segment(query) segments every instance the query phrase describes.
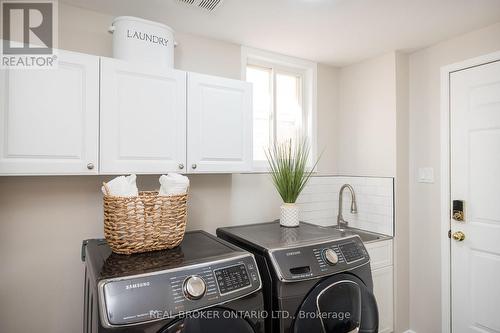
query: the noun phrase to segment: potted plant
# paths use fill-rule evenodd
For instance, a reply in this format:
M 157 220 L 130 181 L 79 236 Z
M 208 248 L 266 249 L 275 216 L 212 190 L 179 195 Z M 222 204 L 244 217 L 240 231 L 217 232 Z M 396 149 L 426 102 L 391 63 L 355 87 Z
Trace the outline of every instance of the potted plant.
M 298 140 L 294 143 L 291 139 L 284 142 L 275 144 L 266 150 L 266 156 L 269 164 L 272 180 L 279 194 L 283 200 L 281 208 L 280 224 L 285 227 L 299 227 L 299 209 L 296 203 L 297 199 L 310 177 L 319 160 L 319 157 L 309 171 L 307 167 L 310 152 L 310 148 L 306 139 Z

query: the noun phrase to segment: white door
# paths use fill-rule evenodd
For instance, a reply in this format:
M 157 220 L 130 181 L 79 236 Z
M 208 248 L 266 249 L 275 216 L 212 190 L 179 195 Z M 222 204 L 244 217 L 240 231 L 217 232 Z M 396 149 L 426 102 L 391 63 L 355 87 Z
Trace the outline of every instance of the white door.
M 451 158 L 451 200 L 463 200 L 465 209 L 464 222 L 451 219 L 451 261 L 452 329 L 453 333 L 478 332 L 491 333 L 500 331 L 500 61 L 450 73 Z M 461 231 L 466 238 L 460 241 Z
M 214 172 L 239 172 L 250 171 L 252 166 L 252 89 L 251 84 L 247 82 L 192 73 L 188 73 L 188 170 L 193 173 Z
M 175 70 L 163 69 L 106 58 L 101 58 L 101 90 L 100 167 L 101 173 L 111 174 L 134 173 L 165 173 L 171 171 L 185 171 L 186 151 L 186 72 Z
M 59 64 L 56 69 L 33 70 L 29 69 L 18 69 L 0 70 L 0 174 L 25 175 L 46 174 L 96 174 L 98 169 L 99 87 L 99 57 L 63 51 L 58 51 Z

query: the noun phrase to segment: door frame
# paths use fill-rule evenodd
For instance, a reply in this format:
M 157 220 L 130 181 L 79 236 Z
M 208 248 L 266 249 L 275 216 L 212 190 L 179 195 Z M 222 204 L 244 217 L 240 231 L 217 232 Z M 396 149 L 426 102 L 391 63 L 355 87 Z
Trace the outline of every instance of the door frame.
M 441 303 L 442 307 L 441 311 L 442 329 L 442 333 L 451 333 L 451 322 L 452 318 L 451 299 L 451 240 L 448 236 L 448 232 L 451 228 L 450 219 L 451 185 L 450 176 L 450 145 L 451 139 L 450 134 L 450 74 L 454 72 L 498 61 L 500 60 L 500 51 L 496 52 L 441 67 L 441 122 L 440 126 L 441 134 L 440 138 L 441 144 L 441 150 L 440 159 L 441 165 L 440 204 L 441 210 L 440 214 L 441 228 Z

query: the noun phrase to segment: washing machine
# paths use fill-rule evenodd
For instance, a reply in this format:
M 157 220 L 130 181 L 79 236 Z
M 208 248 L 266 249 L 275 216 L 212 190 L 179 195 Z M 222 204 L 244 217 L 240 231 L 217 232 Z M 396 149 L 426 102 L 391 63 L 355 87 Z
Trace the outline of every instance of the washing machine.
M 194 333 L 227 332 L 264 333 L 263 298 L 261 280 L 254 256 L 250 253 L 202 231 L 186 232 L 183 242 L 176 249 L 131 255 L 121 255 L 112 253 L 105 240 L 88 240 L 83 242 L 82 257 L 85 263 L 84 314 L 83 333 L 123 333 Z
M 302 222 L 298 228 L 281 227 L 278 221 L 273 222 L 217 229 L 218 236 L 251 252 L 255 255 L 262 278 L 266 311 L 270 314 L 266 321 L 266 333 L 374 333 L 378 332 L 378 310 L 374 295 L 369 256 L 359 236 L 354 235 L 346 236 L 335 228 L 323 227 Z

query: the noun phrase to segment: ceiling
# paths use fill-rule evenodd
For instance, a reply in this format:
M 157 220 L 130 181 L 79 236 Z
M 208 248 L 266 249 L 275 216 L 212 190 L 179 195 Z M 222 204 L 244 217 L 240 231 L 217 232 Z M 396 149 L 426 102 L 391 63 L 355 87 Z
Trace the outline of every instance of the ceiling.
M 500 0 L 226 0 L 213 13 L 180 4 L 175 0 L 63 0 L 63 2 L 115 16 L 126 15 L 137 16 L 164 23 L 179 31 L 200 35 L 299 57 L 333 65 L 343 65 L 356 62 L 394 50 L 412 51 L 438 42 L 500 21 Z

